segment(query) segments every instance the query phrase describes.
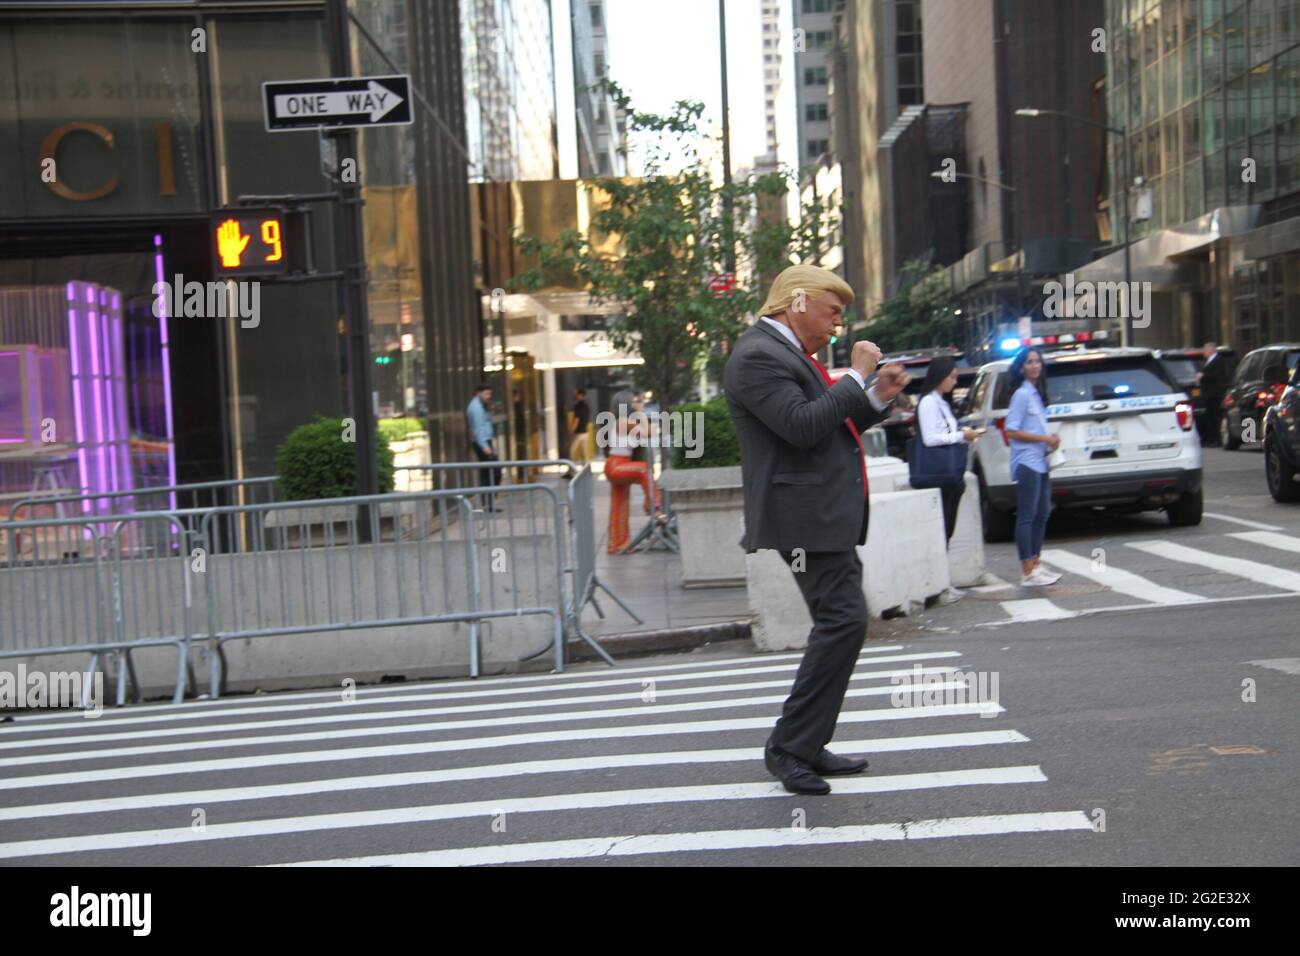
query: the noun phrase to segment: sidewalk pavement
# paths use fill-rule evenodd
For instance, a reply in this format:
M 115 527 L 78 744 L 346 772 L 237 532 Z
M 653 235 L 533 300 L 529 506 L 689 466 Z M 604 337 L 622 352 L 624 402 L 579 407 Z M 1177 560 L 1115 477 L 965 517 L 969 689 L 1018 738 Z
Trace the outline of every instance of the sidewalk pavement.
M 682 570 L 680 555 L 668 550 L 642 550 L 632 554 L 607 554 L 610 487 L 603 477 L 601 462 L 595 461 L 594 516 L 597 532 L 596 577 L 644 620 L 640 625 L 599 588 L 595 597 L 605 615 L 603 621 L 590 604 L 583 610 L 582 621 L 585 631 L 613 649 L 618 645 L 645 645 L 656 637 L 666 639 L 666 646 L 697 646 L 702 640 L 748 638 L 750 618 L 746 587 L 686 589 L 680 585 Z M 636 487 L 632 492 L 630 527 L 634 537 L 648 518 L 643 511 L 643 493 Z M 642 639 L 629 642 L 618 639 L 632 634 Z

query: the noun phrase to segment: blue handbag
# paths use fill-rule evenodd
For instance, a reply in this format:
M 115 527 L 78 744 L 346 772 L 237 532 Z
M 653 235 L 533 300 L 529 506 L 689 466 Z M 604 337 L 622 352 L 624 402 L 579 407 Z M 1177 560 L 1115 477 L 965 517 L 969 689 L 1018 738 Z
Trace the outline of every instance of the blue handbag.
M 955 444 L 928 447 L 918 436 L 907 440 L 907 450 L 910 484 L 917 489 L 937 487 L 963 479 L 967 464 L 969 445 L 966 441 Z

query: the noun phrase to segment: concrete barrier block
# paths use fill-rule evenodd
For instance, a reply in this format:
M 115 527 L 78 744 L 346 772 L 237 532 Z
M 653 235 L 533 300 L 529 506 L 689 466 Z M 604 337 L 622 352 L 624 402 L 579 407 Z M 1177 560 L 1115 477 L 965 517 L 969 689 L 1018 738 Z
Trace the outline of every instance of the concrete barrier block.
M 864 591 L 870 613 L 877 617 L 892 609 L 910 610 L 909 602 L 924 603 L 927 598 L 941 593 L 950 586 L 940 494 L 937 489 L 925 489 L 872 494 L 870 523 L 867 544 L 858 549 L 864 568 Z
M 764 651 L 777 651 L 805 648 L 812 625 L 804 600 L 792 573 L 778 552 L 773 550 L 762 550 L 745 555 L 749 606 L 753 619 L 751 629 L 753 642 L 758 649 Z

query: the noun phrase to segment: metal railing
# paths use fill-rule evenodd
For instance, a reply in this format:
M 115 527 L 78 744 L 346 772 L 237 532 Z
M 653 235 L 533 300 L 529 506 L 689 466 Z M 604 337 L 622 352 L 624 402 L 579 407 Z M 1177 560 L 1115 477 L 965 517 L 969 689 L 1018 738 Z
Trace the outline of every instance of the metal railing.
M 219 697 L 226 680 L 224 645 L 234 639 L 436 624 L 467 627 L 470 676 L 481 674 L 484 633 L 525 616 L 550 616 L 549 640 L 521 661 L 552 651 L 557 672 L 564 669 L 566 637 L 583 638 L 612 666 L 614 660 L 581 628 L 581 612 L 594 598 L 601 587 L 639 623 L 637 616 L 597 578 L 592 470 L 564 459 L 414 466 L 440 485 L 458 472 L 480 475 L 483 468 L 561 468 L 566 487 L 544 482 L 465 487 L 314 501 L 263 501 L 145 512 L 34 518 L 0 523 L 0 657 L 88 653 L 92 673 L 106 654 L 117 655 L 117 703 L 123 703 L 128 683 L 139 697 L 131 651 L 147 646 L 174 645 L 178 652 L 174 701 L 194 684 L 191 653 L 197 641 L 209 651 L 211 694 Z M 273 497 L 272 478 L 142 490 L 144 494 L 214 494 Z M 68 502 L 94 498 L 134 507 L 138 491 L 69 497 Z M 493 512 L 474 507 L 473 500 L 505 503 Z

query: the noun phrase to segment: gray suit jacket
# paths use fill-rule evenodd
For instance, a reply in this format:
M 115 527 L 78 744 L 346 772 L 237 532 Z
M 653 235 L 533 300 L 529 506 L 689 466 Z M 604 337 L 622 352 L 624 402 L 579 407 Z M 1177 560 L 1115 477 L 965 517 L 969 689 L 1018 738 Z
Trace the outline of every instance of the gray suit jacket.
M 724 371 L 725 396 L 737 431 L 742 461 L 745 532 L 740 544 L 748 552 L 764 549 L 813 552 L 848 551 L 866 542 L 868 507 L 863 495 L 861 464 L 862 450 L 843 420 L 851 418 L 860 431 L 887 418 L 887 412 L 877 412 L 853 377 L 845 376 L 830 387 L 803 353 L 761 319 L 739 338 Z

